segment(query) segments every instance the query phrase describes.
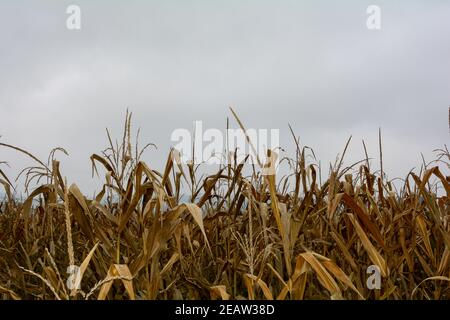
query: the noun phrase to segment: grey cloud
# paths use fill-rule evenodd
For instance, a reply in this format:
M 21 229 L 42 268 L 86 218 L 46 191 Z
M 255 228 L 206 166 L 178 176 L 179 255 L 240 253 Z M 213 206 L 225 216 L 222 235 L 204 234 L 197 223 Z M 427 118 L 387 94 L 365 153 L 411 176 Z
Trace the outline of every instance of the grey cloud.
M 82 30 L 70 31 L 65 28 L 65 9 L 72 1 L 13 1 L 0 3 L 0 129 L 1 141 L 19 145 L 44 158 L 53 146 L 66 146 L 71 156 L 61 158 L 64 172 L 86 189 L 93 189 L 95 184 L 90 176 L 89 156 L 106 146 L 105 126 L 119 136 L 126 107 L 135 113 L 135 128 L 142 127 L 142 142 L 155 142 L 160 149 L 156 152 L 150 149 L 145 158 L 155 167 L 163 166 L 170 144 L 170 133 L 177 128 L 191 128 L 194 120 L 203 120 L 206 127 L 224 128 L 229 106 L 233 106 L 249 128 L 281 128 L 281 144 L 293 153 L 293 145 L 287 125 L 291 124 L 304 143 L 314 148 L 323 162 L 333 161 L 337 152 L 341 152 L 348 135 L 353 134 L 348 162 L 364 157 L 360 141 L 365 138 L 373 156 L 377 157 L 377 127 L 383 127 L 386 168 L 391 176 L 403 176 L 411 167 L 420 165 L 420 151 L 430 158 L 433 150 L 448 142 L 447 112 L 450 101 L 450 3 L 443 1 L 377 1 L 382 10 L 382 31 L 370 31 L 365 28 L 367 1 L 332 2 L 264 1 L 76 1 L 82 11 Z M 7 170 L 11 175 L 28 162 L 17 154 L 0 149 L 0 160 L 9 160 L 12 168 Z

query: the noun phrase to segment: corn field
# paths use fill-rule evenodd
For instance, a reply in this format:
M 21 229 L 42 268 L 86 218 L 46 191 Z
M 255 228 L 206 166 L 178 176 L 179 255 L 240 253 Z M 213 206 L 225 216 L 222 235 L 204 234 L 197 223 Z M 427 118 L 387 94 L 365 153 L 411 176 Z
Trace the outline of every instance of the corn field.
M 21 172 L 28 193 L 26 199 L 18 200 L 14 195 L 12 179 L 0 170 L 0 182 L 6 195 L 0 204 L 0 299 L 77 299 L 225 299 L 279 299 L 283 300 L 322 299 L 386 299 L 393 300 L 416 299 L 450 299 L 450 177 L 444 174 L 450 167 L 450 154 L 446 147 L 436 151 L 436 160 L 416 172 L 410 172 L 397 189 L 382 170 L 372 171 L 368 157 L 351 166 L 343 166 L 344 152 L 326 178 L 318 179 L 318 165 L 308 162 L 311 149 L 302 147 L 292 131 L 297 146 L 292 158 L 282 160 L 290 169 L 286 176 L 262 175 L 260 169 L 254 166 L 249 174 L 244 173 L 245 162 L 222 165 L 214 174 L 198 175 L 201 164 L 182 164 L 174 161 L 175 151 L 169 152 L 164 170 L 158 171 L 140 159 L 143 151 L 131 137 L 131 115 L 127 114 L 120 143 L 115 144 L 108 131 L 109 148 L 91 156 L 92 172 L 104 179 L 102 191 L 89 199 L 75 183 L 68 183 L 61 171 L 57 155 L 65 149 L 53 149 L 47 161 L 42 161 L 23 148 L 0 142 L 0 148 L 11 148 L 31 158 L 34 164 Z M 380 287 L 374 289 L 367 286 L 370 265 L 380 274 Z

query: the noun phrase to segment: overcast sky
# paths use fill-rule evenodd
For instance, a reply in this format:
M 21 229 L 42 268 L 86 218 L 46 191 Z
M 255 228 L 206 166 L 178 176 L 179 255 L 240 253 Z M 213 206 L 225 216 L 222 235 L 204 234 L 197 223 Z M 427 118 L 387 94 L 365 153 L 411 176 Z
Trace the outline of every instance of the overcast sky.
M 365 140 L 375 167 L 378 151 L 378 128 L 382 127 L 385 169 L 390 177 L 404 176 L 411 168 L 421 166 L 421 151 L 427 160 L 432 160 L 433 150 L 449 142 L 448 109 L 450 102 L 450 1 L 444 1 L 242 1 L 0 1 L 0 141 L 22 147 L 45 160 L 52 147 L 64 146 L 71 156 L 59 156 L 63 174 L 89 192 L 95 189 L 97 178 L 91 179 L 89 156 L 107 146 L 105 127 L 110 128 L 113 135 L 119 136 L 127 107 L 134 113 L 134 129 L 141 127 L 141 143 L 153 142 L 159 150 L 149 149 L 144 158 L 154 168 L 161 169 L 171 145 L 170 134 L 177 128 L 192 129 L 194 120 L 202 120 L 205 128 L 224 128 L 232 105 L 247 127 L 280 129 L 281 145 L 293 156 L 294 149 L 288 126 L 289 122 L 303 143 L 312 147 L 323 164 L 333 161 L 337 153 L 341 152 L 349 135 L 353 135 L 347 163 L 364 157 L 361 139 Z M 11 168 L 0 167 L 13 177 L 22 167 L 32 163 L 21 155 L 1 148 L 0 161 L 9 161 Z M 67 30 L 66 7 L 76 3 L 81 9 L 81 30 Z M 373 4 L 381 7 L 381 30 L 368 30 L 366 8 Z

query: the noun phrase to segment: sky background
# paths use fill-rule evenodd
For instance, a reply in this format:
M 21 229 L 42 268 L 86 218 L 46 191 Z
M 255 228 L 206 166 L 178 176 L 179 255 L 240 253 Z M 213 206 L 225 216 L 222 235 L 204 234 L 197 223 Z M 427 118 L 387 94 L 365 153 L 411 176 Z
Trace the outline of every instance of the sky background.
M 21 147 L 46 160 L 50 150 L 57 146 L 65 147 L 71 156 L 59 155 L 62 172 L 70 182 L 75 182 L 87 193 L 98 188 L 99 178 L 91 178 L 90 155 L 99 152 L 108 145 L 104 128 L 109 128 L 113 136 L 119 137 L 127 107 L 134 113 L 133 129 L 141 128 L 141 145 L 147 142 L 155 143 L 159 150 L 149 149 L 143 158 L 153 168 L 162 170 L 171 145 L 170 137 L 173 130 L 180 128 L 192 129 L 194 120 L 202 120 L 205 128 L 225 128 L 227 116 L 237 128 L 227 107 L 233 107 L 248 128 L 280 129 L 280 142 L 287 155 L 294 155 L 294 144 L 288 128 L 290 123 L 302 143 L 312 147 L 324 166 L 341 152 L 348 137 L 353 134 L 345 164 L 364 158 L 362 142 L 364 138 L 375 169 L 378 161 L 378 128 L 382 127 L 384 167 L 389 177 L 404 177 L 411 168 L 420 166 L 422 152 L 427 160 L 433 159 L 433 150 L 449 142 L 448 109 L 450 102 L 450 1 L 440 1 L 200 1 L 0 1 L 0 141 Z M 0 161 L 8 161 L 11 167 L 0 166 L 12 178 L 25 166 L 33 163 L 22 155 L 0 147 Z M 81 7 L 81 30 L 68 30 L 66 9 L 71 3 Z M 381 30 L 368 30 L 366 8 L 373 4 L 381 7 Z

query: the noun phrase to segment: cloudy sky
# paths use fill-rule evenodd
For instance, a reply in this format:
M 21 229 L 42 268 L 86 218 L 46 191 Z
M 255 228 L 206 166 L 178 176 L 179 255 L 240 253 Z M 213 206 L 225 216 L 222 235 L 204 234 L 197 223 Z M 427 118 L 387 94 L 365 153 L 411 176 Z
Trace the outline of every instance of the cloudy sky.
M 404 176 L 411 168 L 421 166 L 421 151 L 427 160 L 432 160 L 433 150 L 449 142 L 448 109 L 450 102 L 450 1 L 245 1 L 32 1 L 0 1 L 0 141 L 23 147 L 44 160 L 52 147 L 63 146 L 70 152 L 69 158 L 60 154 L 63 174 L 86 190 L 95 190 L 97 179 L 91 177 L 89 156 L 107 146 L 105 127 L 118 137 L 127 107 L 134 113 L 134 129 L 141 127 L 141 143 L 152 142 L 158 146 L 158 151 L 150 149 L 143 158 L 154 168 L 161 169 L 171 145 L 170 134 L 177 128 L 191 129 L 195 120 L 202 120 L 205 128 L 224 128 L 232 105 L 248 128 L 280 128 L 281 144 L 289 155 L 295 151 L 287 124 L 292 126 L 303 144 L 313 147 L 323 164 L 333 160 L 343 148 L 348 137 L 353 135 L 346 164 L 364 157 L 361 139 L 365 140 L 376 167 L 378 127 L 382 127 L 385 169 L 390 177 Z M 1 148 L 0 161 L 9 161 L 10 168 L 0 167 L 13 177 L 23 166 L 31 164 L 24 156 Z M 66 8 L 73 3 L 81 8 L 81 30 L 68 30 Z M 381 10 L 381 30 L 369 30 L 366 25 L 368 5 L 378 5 Z

